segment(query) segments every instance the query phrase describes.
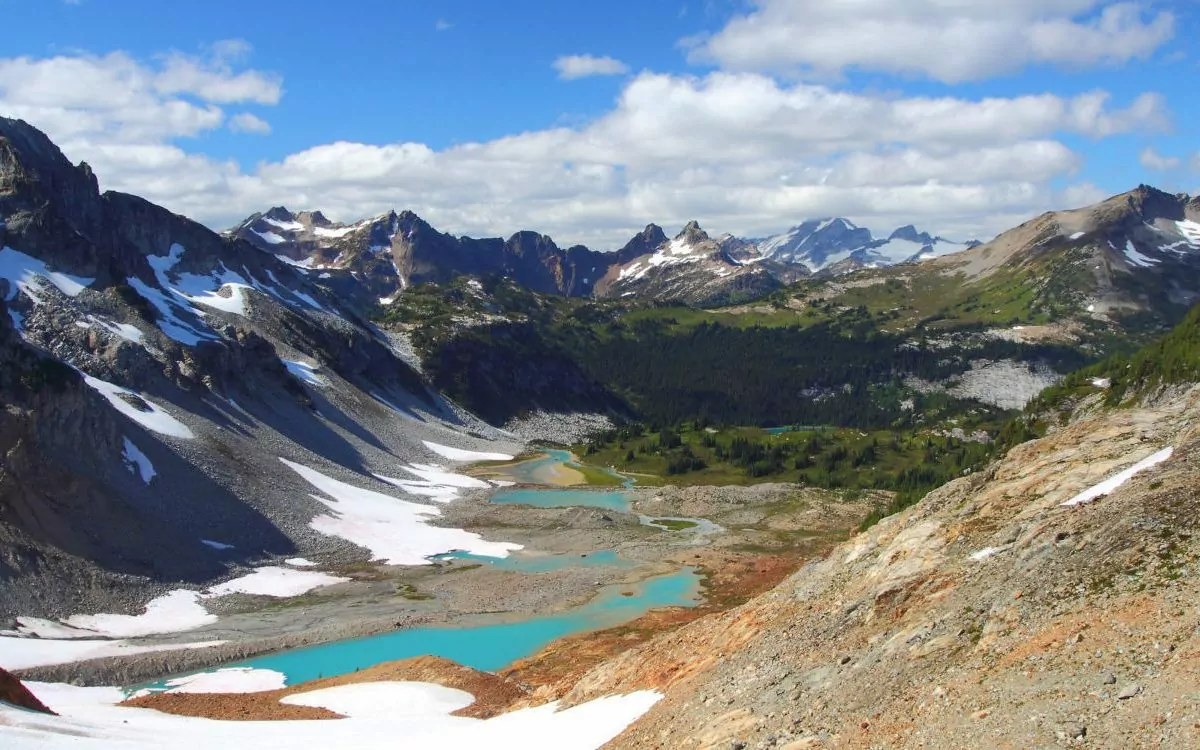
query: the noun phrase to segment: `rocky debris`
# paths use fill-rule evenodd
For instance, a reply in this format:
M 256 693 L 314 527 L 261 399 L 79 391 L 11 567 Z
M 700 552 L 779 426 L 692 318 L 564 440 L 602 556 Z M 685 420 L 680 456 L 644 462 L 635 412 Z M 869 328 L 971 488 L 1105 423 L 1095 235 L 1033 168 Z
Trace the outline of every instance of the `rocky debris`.
M 0 701 L 29 710 L 47 714 L 56 715 L 54 711 L 46 706 L 14 676 L 0 667 Z
M 562 445 L 573 445 L 589 442 L 589 436 L 611 428 L 612 420 L 604 414 L 572 413 L 554 413 L 539 411 L 525 416 L 511 419 L 505 424 L 502 429 L 527 441 L 538 441 Z
M 668 697 L 610 746 L 616 748 L 722 748 L 743 741 L 747 748 L 802 747 L 910 747 L 955 748 L 974 746 L 983 734 L 997 745 L 1123 747 L 1145 744 L 1184 749 L 1200 743 L 1200 722 L 1190 699 L 1199 690 L 1200 618 L 1193 605 L 1199 593 L 1194 570 L 1200 559 L 1200 498 L 1195 491 L 1200 475 L 1200 388 L 1170 391 L 1131 409 L 1080 409 L 1072 422 L 1041 439 L 1019 446 L 989 469 L 937 489 L 910 510 L 884 520 L 742 607 L 706 618 L 598 666 L 578 681 L 567 701 L 643 687 L 663 689 Z M 1061 503 L 1165 445 L 1175 446 L 1175 457 L 1083 508 L 1063 508 Z

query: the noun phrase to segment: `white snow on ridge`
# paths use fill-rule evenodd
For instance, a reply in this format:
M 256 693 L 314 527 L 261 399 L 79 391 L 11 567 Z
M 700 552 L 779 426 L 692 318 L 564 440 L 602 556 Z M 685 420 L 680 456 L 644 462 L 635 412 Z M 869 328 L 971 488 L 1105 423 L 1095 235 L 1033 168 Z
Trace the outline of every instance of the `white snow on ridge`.
M 270 566 L 257 569 L 252 573 L 209 588 L 206 593 L 210 596 L 223 596 L 236 593 L 284 598 L 299 596 L 314 589 L 346 582 L 351 579 L 338 577 L 318 572 L 293 570 L 286 568 Z
M 514 456 L 502 453 L 496 453 L 480 452 L 455 448 L 442 445 L 429 441 L 423 440 L 424 445 L 429 449 L 440 456 L 455 461 L 503 461 L 512 460 Z
M 104 396 L 115 409 L 147 429 L 162 435 L 184 439 L 191 439 L 196 436 L 188 427 L 154 403 L 128 390 L 85 374 L 84 378 L 87 385 Z M 150 411 L 142 411 L 123 399 L 121 395 L 137 398 L 148 407 Z
M 290 558 L 285 560 L 285 564 L 297 567 L 315 567 L 317 564 L 304 558 L 296 557 L 298 558 Z
M 1159 259 L 1149 257 L 1139 252 L 1135 247 L 1131 241 L 1127 240 L 1124 256 L 1133 264 L 1140 267 L 1149 268 L 1161 262 Z
M 269 244 L 274 245 L 283 244 L 286 240 L 281 236 L 273 232 L 259 232 L 256 230 L 250 230 L 257 236 Z
M 1189 220 L 1185 220 L 1176 222 L 1176 226 L 1190 245 L 1196 246 L 1200 246 L 1200 223 Z
M 328 706 L 349 718 L 331 721 L 217 721 L 116 706 L 126 697 L 120 688 L 82 688 L 61 684 L 30 682 L 26 686 L 61 716 L 51 716 L 0 704 L 0 745 L 7 747 L 37 747 L 43 750 L 137 750 L 166 747 L 176 750 L 209 750 L 222 747 L 287 748 L 291 750 L 322 750 L 346 746 L 349 737 L 358 750 L 391 750 L 398 747 L 455 750 L 510 748 L 525 750 L 595 750 L 609 742 L 661 700 L 662 694 L 650 691 L 601 698 L 565 709 L 553 703 L 484 720 L 449 715 L 449 706 L 460 704 L 468 694 L 432 684 L 391 682 L 355 684 L 290 696 L 288 703 Z M 223 680 L 265 685 L 268 675 L 224 675 Z
M 314 227 L 312 231 L 314 235 L 325 238 L 334 239 L 341 238 L 353 232 L 360 227 L 356 226 L 351 226 L 336 229 L 321 227 Z
M 0 250 L 0 277 L 8 280 L 13 285 L 7 300 L 14 299 L 18 290 L 23 292 L 36 303 L 41 303 L 41 299 L 35 293 L 41 289 L 41 279 L 46 279 L 68 297 L 75 297 L 94 282 L 94 278 L 81 277 L 50 270 L 43 261 L 6 246 Z
M 459 529 L 436 527 L 428 524 L 428 519 L 441 514 L 436 507 L 409 502 L 389 495 L 359 488 L 332 478 L 306 466 L 280 458 L 283 463 L 332 500 L 316 495 L 310 496 L 329 507 L 331 514 L 316 516 L 309 526 L 320 533 L 342 538 L 370 550 L 375 559 L 394 565 L 428 565 L 430 556 L 454 550 L 461 550 L 488 556 L 505 557 L 512 551 L 522 549 L 521 545 L 502 542 L 488 542 L 479 535 Z
M 290 222 L 285 222 L 270 218 L 263 217 L 265 222 L 279 229 L 292 232 L 303 231 L 305 227 L 302 223 L 294 221 Z
M 156 474 L 155 470 L 152 464 L 142 451 L 131 441 L 126 437 L 124 441 L 123 457 L 130 471 L 139 475 L 144 483 L 148 485 Z
M 1069 240 L 1075 241 L 1084 237 L 1086 234 L 1086 232 L 1077 232 L 1070 235 Z
M 1169 459 L 1173 454 L 1173 448 L 1168 447 L 1138 462 L 1129 468 L 1082 492 L 1060 505 L 1068 507 L 1085 504 L 1111 493 L 1136 475 L 1153 467 Z
M 102 317 L 90 315 L 85 316 L 89 328 L 92 325 L 97 325 L 116 336 L 132 343 L 142 345 L 144 336 L 142 331 L 133 325 L 115 322 Z

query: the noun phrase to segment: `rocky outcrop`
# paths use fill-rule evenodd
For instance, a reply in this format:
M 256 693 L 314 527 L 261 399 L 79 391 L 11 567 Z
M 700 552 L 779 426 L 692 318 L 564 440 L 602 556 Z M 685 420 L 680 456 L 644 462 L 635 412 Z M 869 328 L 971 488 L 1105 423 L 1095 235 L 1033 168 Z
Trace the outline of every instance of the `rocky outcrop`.
M 53 715 L 58 715 L 46 706 L 14 676 L 0 668 L 0 700 L 14 706 L 41 713 Z
M 985 472 L 949 483 L 903 514 L 886 519 L 741 608 L 702 620 L 597 667 L 577 684 L 569 701 L 638 688 L 659 688 L 668 696 L 610 748 L 930 747 L 974 747 L 983 735 L 999 746 L 1129 747 L 1150 739 L 1162 747 L 1194 747 L 1198 733 L 1187 707 L 1197 687 L 1200 621 L 1192 605 L 1200 589 L 1190 572 L 1200 557 L 1197 526 L 1200 432 L 1200 389 L 1168 391 L 1131 408 L 1111 410 L 1082 405 L 1074 421 L 1045 438 L 1019 446 Z M 1067 500 L 1165 446 L 1174 447 L 1174 457 L 1088 504 L 1064 508 Z

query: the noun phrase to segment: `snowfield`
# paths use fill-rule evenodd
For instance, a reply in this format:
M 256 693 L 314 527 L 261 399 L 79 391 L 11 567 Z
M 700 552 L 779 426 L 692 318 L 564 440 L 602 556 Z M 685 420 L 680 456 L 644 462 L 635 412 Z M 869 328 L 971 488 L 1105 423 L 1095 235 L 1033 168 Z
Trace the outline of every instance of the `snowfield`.
M 662 699 L 661 693 L 646 691 L 604 698 L 560 711 L 557 704 L 522 710 L 487 720 L 450 716 L 449 711 L 471 701 L 469 694 L 426 683 L 365 683 L 304 693 L 289 698 L 287 702 L 325 707 L 346 715 L 347 719 L 319 721 L 222 721 L 176 716 L 145 709 L 118 707 L 125 694 L 118 688 L 80 688 L 67 685 L 33 682 L 27 687 L 61 716 L 50 716 L 0 704 L 0 746 L 12 750 L 39 749 L 128 750 L 166 747 L 176 750 L 227 748 L 287 748 L 291 750 L 326 750 L 348 746 L 360 750 L 406 748 L 436 748 L 440 750 L 478 750 L 482 748 L 519 748 L 523 750 L 595 750 L 615 737 Z
M 331 513 L 313 518 L 310 527 L 321 533 L 342 538 L 370 550 L 375 559 L 393 565 L 428 565 L 430 556 L 456 550 L 494 557 L 506 557 L 512 551 L 522 549 L 522 545 L 500 542 L 488 542 L 479 535 L 459 529 L 430 526 L 428 520 L 441 514 L 437 507 L 414 503 L 342 482 L 303 465 L 280 458 L 282 462 L 330 499 L 315 494 L 310 496 L 329 507 Z M 489 486 L 476 479 L 447 473 L 432 466 L 409 471 L 422 471 L 430 485 L 426 489 L 441 487 L 442 494 L 456 486 Z
M 225 641 L 211 641 L 181 644 L 159 645 L 132 645 L 123 640 L 48 640 L 24 638 L 0 637 L 0 663 L 6 670 L 17 670 L 43 666 L 65 664 L 102 658 L 188 649 L 208 648 L 223 645 Z M 5 708 L 5 704 L 0 703 L 0 712 Z M 0 741 L 0 746 L 11 747 Z
M 502 453 L 493 453 L 472 451 L 445 446 L 429 441 L 422 441 L 427 448 L 442 457 L 454 461 L 503 461 L 512 460 L 514 456 Z
M 174 679 L 166 682 L 167 692 L 200 694 L 223 693 L 247 693 L 266 692 L 281 689 L 286 686 L 286 677 L 281 673 L 271 670 L 256 669 L 245 667 L 233 667 L 209 672 L 204 672 Z

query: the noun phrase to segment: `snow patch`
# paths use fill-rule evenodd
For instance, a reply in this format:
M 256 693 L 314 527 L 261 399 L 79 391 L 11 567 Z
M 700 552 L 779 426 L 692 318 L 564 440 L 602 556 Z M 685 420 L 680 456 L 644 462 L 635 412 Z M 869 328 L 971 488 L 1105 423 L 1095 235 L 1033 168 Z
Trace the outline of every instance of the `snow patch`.
M 325 387 L 329 384 L 316 374 L 319 366 L 297 361 L 285 360 L 281 360 L 285 367 L 292 375 L 305 382 L 311 385 L 319 387 Z
M 1200 223 L 1189 220 L 1175 222 L 1177 227 L 1189 245 L 1196 246 L 1200 246 Z
M 281 230 L 295 232 L 304 230 L 304 225 L 299 222 L 294 221 L 290 222 L 286 222 L 264 217 L 265 222 Z
M 130 471 L 140 476 L 144 483 L 148 485 L 156 474 L 155 470 L 151 462 L 139 448 L 130 440 L 126 437 L 124 443 L 123 458 Z
M 1139 252 L 1135 247 L 1131 241 L 1127 240 L 1124 256 L 1133 264 L 1140 267 L 1149 268 L 1161 262 L 1159 259 L 1149 257 Z
M 285 560 L 285 564 L 295 567 L 314 567 L 318 564 L 304 558 L 296 557 L 298 558 L 290 558 Z
M 38 305 L 43 301 L 35 293 L 42 289 L 42 279 L 47 280 L 68 297 L 75 297 L 94 282 L 94 278 L 81 277 L 50 270 L 43 261 L 6 246 L 0 249 L 0 277 L 8 280 L 12 287 L 6 300 L 10 301 L 15 298 L 18 290 L 23 292 Z
M 166 682 L 167 692 L 194 694 L 237 693 L 253 693 L 273 691 L 286 687 L 286 676 L 276 671 L 243 667 L 233 667 L 176 678 Z
M 355 231 L 359 227 L 355 226 L 349 226 L 351 227 L 335 228 L 314 227 L 312 231 L 314 235 L 325 238 L 334 239 L 341 238 Z
M 84 375 L 85 383 L 105 397 L 115 409 L 147 429 L 162 435 L 184 439 L 191 439 L 196 436 L 188 427 L 157 405 L 131 391 L 88 375 Z M 122 396 L 130 397 L 145 405 L 149 411 L 141 410 L 125 400 Z
M 1173 454 L 1173 448 L 1168 447 L 1138 462 L 1127 469 L 1084 491 L 1060 505 L 1069 507 L 1085 504 L 1111 493 L 1137 475 L 1169 459 Z
M 1000 547 L 987 547 L 973 553 L 969 556 L 971 560 L 978 562 L 984 561 L 996 555 L 1006 551 L 1012 547 L 1012 545 L 1005 545 Z
M 442 457 L 455 461 L 503 461 L 512 460 L 514 456 L 502 453 L 496 453 L 480 452 L 455 448 L 442 445 L 429 441 L 422 441 L 427 448 Z
M 197 592 L 179 589 L 151 600 L 146 606 L 144 614 L 136 615 L 102 614 L 90 615 L 75 615 L 62 620 L 66 626 L 90 632 L 94 637 L 133 638 L 157 634 L 186 631 L 216 622 L 218 616 L 210 614 L 199 602 L 201 595 Z
M 251 230 L 254 234 L 267 243 L 273 245 L 284 244 L 286 241 L 283 237 L 273 232 L 259 232 L 256 230 Z
M 375 559 L 394 565 L 428 565 L 430 556 L 453 550 L 461 550 L 488 556 L 505 557 L 512 551 L 522 549 L 521 545 L 501 542 L 488 542 L 479 535 L 459 529 L 430 526 L 428 520 L 441 514 L 438 508 L 406 501 L 374 491 L 362 489 L 334 479 L 306 466 L 280 458 L 282 462 L 330 499 L 316 495 L 310 495 L 330 509 L 330 513 L 313 518 L 310 527 L 321 533 L 342 538 L 370 550 Z
M 270 566 L 259 568 L 249 574 L 209 588 L 207 591 L 210 596 L 217 597 L 238 593 L 279 598 L 288 598 L 302 595 L 314 589 L 345 582 L 351 580 L 318 572 L 293 570 L 279 567 Z
M 418 717 L 434 714 L 449 714 L 475 703 L 475 697 L 467 692 L 431 683 L 409 682 L 376 682 L 341 686 L 317 690 L 285 697 L 279 700 L 284 704 L 321 708 L 352 718 L 397 718 Z

